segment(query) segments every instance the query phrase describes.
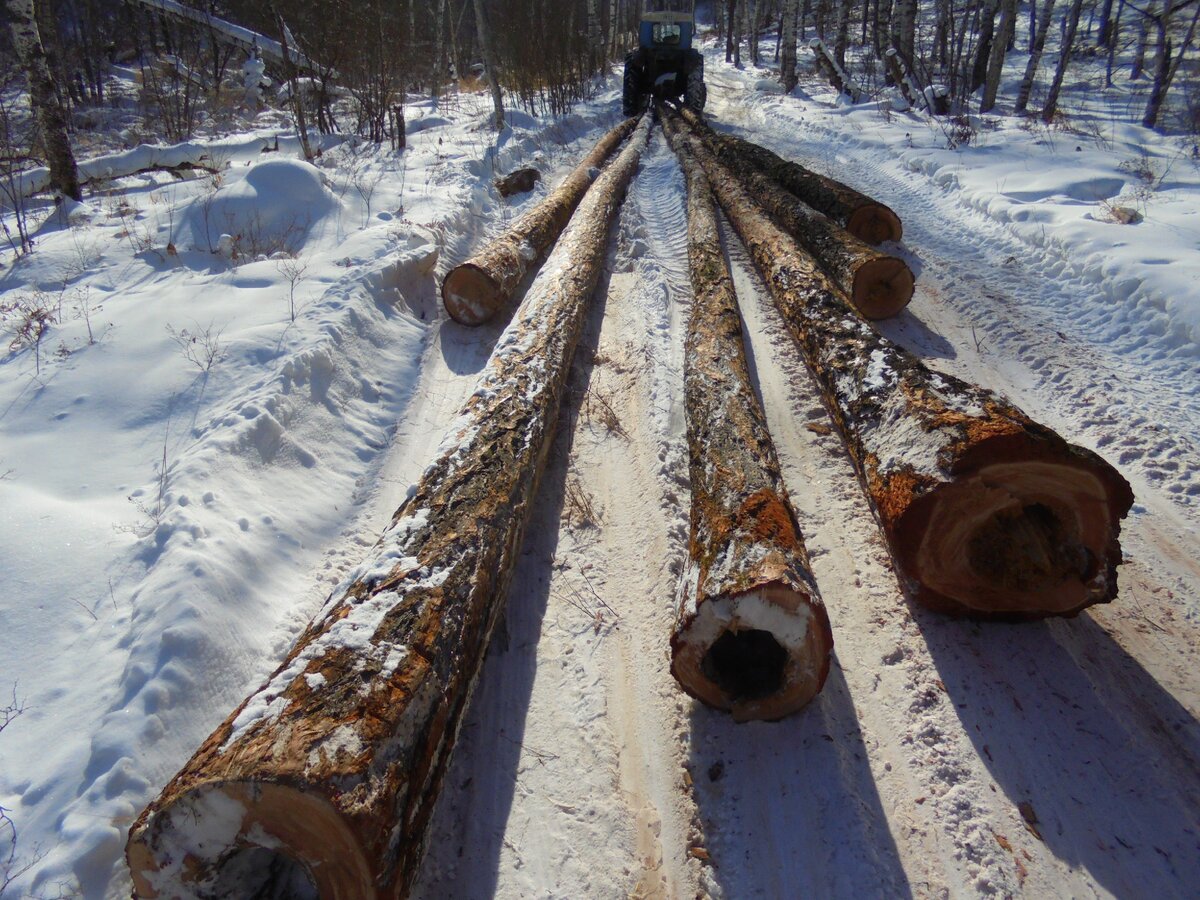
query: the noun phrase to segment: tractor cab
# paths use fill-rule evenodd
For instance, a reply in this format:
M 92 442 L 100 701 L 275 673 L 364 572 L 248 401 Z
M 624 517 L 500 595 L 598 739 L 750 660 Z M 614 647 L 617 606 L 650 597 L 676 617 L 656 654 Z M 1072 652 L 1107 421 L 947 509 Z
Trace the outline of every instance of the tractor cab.
M 706 93 L 703 77 L 703 57 L 692 45 L 695 28 L 694 0 L 644 0 L 639 26 L 639 48 L 626 58 L 623 96 L 624 113 L 631 116 L 643 109 L 649 97 L 674 99 L 682 96 L 689 107 L 701 110 L 705 104 Z

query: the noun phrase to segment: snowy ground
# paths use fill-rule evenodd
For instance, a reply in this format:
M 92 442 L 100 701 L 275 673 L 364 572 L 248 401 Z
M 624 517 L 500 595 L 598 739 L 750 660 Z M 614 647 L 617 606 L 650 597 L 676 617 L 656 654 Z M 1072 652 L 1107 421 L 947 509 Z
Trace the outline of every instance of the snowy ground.
M 1200 297 L 1200 171 L 1173 140 L 1106 123 L 1103 136 L 985 125 L 975 146 L 949 151 L 940 127 L 875 105 L 848 110 L 814 83 L 790 98 L 751 89 L 758 76 L 709 58 L 710 120 L 879 196 L 905 220 L 903 253 L 920 276 L 913 306 L 882 328 L 936 367 L 1004 392 L 1034 417 L 1109 458 L 1131 481 L 1139 501 L 1125 524 L 1119 600 L 1069 621 L 1013 626 L 949 622 L 906 603 L 852 470 L 774 310 L 736 241 L 730 241 L 755 375 L 833 623 L 838 658 L 821 697 L 784 723 L 737 725 L 682 696 L 668 674 L 666 641 L 687 534 L 688 491 L 681 376 L 688 303 L 682 174 L 656 134 L 622 211 L 510 599 L 445 786 L 417 893 L 420 897 L 635 897 L 865 895 L 1187 896 L 1200 880 L 1200 685 L 1192 661 L 1200 644 Z M 490 148 L 483 106 L 410 111 L 410 149 L 400 156 L 333 147 L 316 168 L 259 154 L 265 134 L 228 143 L 222 180 L 129 179 L 44 227 L 36 254 L 0 272 L 1 295 L 62 309 L 38 352 L 24 347 L 0 361 L 0 580 L 0 676 L 27 708 L 0 736 L 0 799 L 19 829 L 18 856 L 37 863 L 14 884 L 15 895 L 127 895 L 121 850 L 131 820 L 227 712 L 270 671 L 329 589 L 375 539 L 470 391 L 503 324 L 472 331 L 445 321 L 434 296 L 435 278 L 535 197 L 502 201 L 490 187 L 491 172 L 535 163 L 552 186 L 617 116 L 612 88 L 567 120 L 539 121 L 516 113 L 499 149 Z M 1112 206 L 1137 206 L 1146 221 L 1126 226 L 1105 221 Z M 243 255 L 235 260 L 209 251 L 240 230 Z

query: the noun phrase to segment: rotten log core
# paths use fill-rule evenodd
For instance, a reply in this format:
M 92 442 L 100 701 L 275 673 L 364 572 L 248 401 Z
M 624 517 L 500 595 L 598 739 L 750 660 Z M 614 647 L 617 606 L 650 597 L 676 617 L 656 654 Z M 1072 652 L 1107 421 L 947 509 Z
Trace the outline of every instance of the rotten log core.
M 711 130 L 700 116 L 693 111 L 684 109 L 681 113 L 690 125 L 700 129 L 706 140 L 711 140 L 715 151 L 722 160 L 734 167 L 751 166 L 812 207 L 843 227 L 866 244 L 876 245 L 884 241 L 900 241 L 903 233 L 901 219 L 890 207 L 838 181 L 811 171 L 794 162 L 786 160 L 762 146 L 732 135 Z
M 595 183 L 490 359 L 477 390 L 455 422 L 437 456 L 366 561 L 334 593 L 266 684 L 253 693 L 211 736 L 132 826 L 126 850 L 136 896 L 143 898 L 191 897 L 309 896 L 332 900 L 406 897 L 418 869 L 436 797 L 506 592 L 546 458 L 574 351 L 605 256 L 608 232 L 647 139 L 651 121 L 648 113 L 626 148 Z
M 711 176 L 718 167 L 724 166 L 728 174 L 735 175 L 763 209 L 808 252 L 814 256 L 842 290 L 846 292 L 859 312 L 868 319 L 886 318 L 896 314 L 908 305 L 914 293 L 914 276 L 904 261 L 873 248 L 781 187 L 733 152 L 720 152 L 721 143 L 704 137 L 713 134 L 710 130 L 690 125 L 690 152 Z
M 764 414 L 749 375 L 735 291 L 718 233 L 713 197 L 703 171 L 675 135 L 667 131 L 687 176 L 689 259 L 694 300 L 686 340 L 684 383 L 692 492 L 690 552 L 691 564 L 682 582 L 680 610 L 672 636 L 672 673 L 689 694 L 712 706 L 729 711 L 736 720 L 778 719 L 803 707 L 820 691 L 828 672 L 832 648 L 831 629 L 781 473 Z
M 476 254 L 447 273 L 442 284 L 443 303 L 450 317 L 461 324 L 475 326 L 488 321 L 510 304 L 517 287 L 528 270 L 540 260 L 562 232 L 590 186 L 597 178 L 605 163 L 637 125 L 638 120 L 631 117 L 606 134 L 583 160 L 555 190 Z
M 755 262 L 843 438 L 885 535 L 903 585 L 915 600 L 937 610 L 957 614 L 1018 619 L 1070 614 L 1116 597 L 1120 523 L 1132 504 L 1133 496 L 1126 479 L 1095 453 L 1071 444 L 997 394 L 927 368 L 920 359 L 877 333 L 855 313 L 848 299 L 816 263 L 762 213 L 735 177 L 719 173 L 709 179 L 719 202 Z

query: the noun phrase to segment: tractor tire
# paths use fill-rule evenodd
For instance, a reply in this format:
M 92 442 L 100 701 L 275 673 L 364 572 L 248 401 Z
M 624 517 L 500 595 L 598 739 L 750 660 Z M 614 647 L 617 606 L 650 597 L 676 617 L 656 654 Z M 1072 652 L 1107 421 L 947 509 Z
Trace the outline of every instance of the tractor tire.
M 702 112 L 706 103 L 707 93 L 706 85 L 704 81 L 703 58 L 699 57 L 688 72 L 685 93 L 685 105 L 697 112 Z
M 642 71 L 636 60 L 631 57 L 626 60 L 623 79 L 622 106 L 624 116 L 629 117 L 637 115 L 645 108 L 645 98 L 641 89 Z

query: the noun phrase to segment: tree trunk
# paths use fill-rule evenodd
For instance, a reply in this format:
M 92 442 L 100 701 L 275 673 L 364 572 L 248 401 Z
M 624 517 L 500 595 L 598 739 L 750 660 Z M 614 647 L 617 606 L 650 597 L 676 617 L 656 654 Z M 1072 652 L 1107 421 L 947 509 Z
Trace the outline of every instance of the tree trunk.
M 476 254 L 447 273 L 442 284 L 443 303 L 450 317 L 464 325 L 479 325 L 489 320 L 502 308 L 509 304 L 517 287 L 530 267 L 535 264 L 558 238 L 606 161 L 633 130 L 639 120 L 630 118 L 610 131 L 554 191 Z
M 1098 28 L 1098 46 L 1106 48 L 1110 48 L 1113 43 L 1112 10 L 1114 0 L 1103 0 L 1099 15 Z
M 978 43 L 972 73 L 970 93 L 974 92 L 984 85 L 986 80 L 987 66 L 991 53 L 995 28 L 995 18 L 1000 6 L 1000 0 L 986 0 L 979 11 L 981 16 Z
M 1078 25 L 1083 0 L 1073 0 L 1068 12 L 1066 22 L 1066 32 L 1063 39 L 1062 48 L 1054 76 L 1041 116 L 1043 122 L 1048 124 L 1052 121 L 1057 110 L 1058 97 L 1069 61 Z
M 726 50 L 725 59 L 726 63 L 731 63 L 734 59 L 737 29 L 736 23 L 737 15 L 737 0 L 727 0 L 726 5 Z
M 436 798 L 507 587 L 553 432 L 575 345 L 606 254 L 608 231 L 650 131 L 648 115 L 631 143 L 601 177 L 554 254 L 560 264 L 533 285 L 511 340 L 502 341 L 440 452 L 371 554 L 310 624 L 274 675 L 221 725 L 134 824 L 126 849 L 137 897 L 287 896 L 304 881 L 326 898 L 389 898 L 406 896 L 417 869 Z
M 1019 89 L 1014 109 L 1017 114 L 1022 115 L 1026 114 L 1028 104 L 1036 74 L 1042 56 L 1049 31 L 1052 16 L 1055 5 L 1055 0 L 1043 0 L 1043 5 L 1030 55 Z
M 1157 60 L 1154 81 L 1142 123 L 1147 128 L 1157 128 L 1158 118 L 1170 87 L 1183 59 L 1194 39 L 1200 17 L 1200 6 L 1197 6 L 1187 31 L 1174 58 L 1172 59 L 1169 40 L 1164 33 L 1160 37 L 1164 50 Z
M 315 157 L 309 141 L 303 92 L 299 88 L 297 67 L 292 61 L 289 37 L 290 33 L 285 21 L 273 2 L 271 8 L 280 32 L 279 40 L 284 63 L 284 69 L 289 83 L 291 103 L 296 120 L 297 132 L 305 161 L 310 161 Z
M 759 31 L 760 27 L 759 10 L 759 0 L 746 0 L 748 31 L 748 47 L 751 57 L 751 64 L 756 68 L 759 64 Z
M 484 0 L 473 0 L 477 31 L 485 72 L 485 77 L 492 95 L 494 112 L 493 124 L 496 131 L 501 131 L 506 127 L 502 94 L 496 64 L 496 60 L 484 6 Z
M 887 540 L 902 584 L 918 602 L 940 611 L 981 617 L 1026 618 L 1074 614 L 1088 605 L 1113 599 L 1117 590 L 1116 567 L 1120 561 L 1119 524 L 1133 502 L 1131 490 L 1121 475 L 1093 452 L 1069 444 L 994 393 L 926 368 L 921 360 L 871 329 L 817 265 L 762 213 L 734 177 L 720 174 L 710 179 L 719 202 L 756 263 L 840 431 Z
M 839 4 L 836 25 L 835 47 L 834 55 L 838 65 L 844 69 L 846 62 L 846 54 L 849 43 L 849 22 L 850 4 L 844 0 Z
M 784 159 L 766 148 L 729 134 L 714 132 L 709 129 L 704 135 L 716 150 L 727 158 L 740 160 L 738 168 L 753 167 L 867 244 L 878 244 L 887 240 L 898 241 L 903 237 L 901 220 L 889 207 L 839 182 L 806 169 L 798 164 Z M 688 123 L 698 127 L 703 121 L 685 107 L 681 112 Z
M 929 108 L 929 104 L 926 97 L 909 76 L 902 64 L 899 51 L 894 47 L 889 49 L 884 53 L 885 63 L 891 80 L 900 90 L 905 100 L 910 108 L 919 106 Z
M 786 93 L 791 93 L 798 83 L 796 68 L 796 24 L 798 0 L 785 0 L 781 23 L 781 82 Z
M 694 300 L 687 334 L 684 378 L 692 493 L 690 551 L 691 564 L 682 581 L 680 611 L 671 639 L 673 674 L 688 693 L 711 706 L 730 711 L 735 720 L 778 719 L 803 707 L 819 692 L 828 672 L 833 635 L 782 478 L 778 460 L 747 365 L 736 295 L 720 241 L 712 195 L 704 173 L 667 122 L 663 123 L 687 176 L 689 257 Z
M 783 188 L 756 168 L 732 143 L 715 140 L 711 131 L 693 124 L 691 135 L 698 139 L 688 152 L 701 164 L 710 180 L 734 174 L 763 210 L 807 252 L 813 255 L 864 317 L 879 320 L 894 315 L 907 305 L 913 295 L 914 277 L 902 260 L 872 248 Z
M 28 79 L 31 105 L 41 137 L 41 142 L 46 156 L 52 189 L 76 201 L 83 199 L 76 164 L 70 142 L 66 114 L 61 101 L 61 94 L 53 78 L 40 37 L 34 0 L 5 0 L 14 48 Z
M 1010 42 L 1015 32 L 1017 12 L 1017 0 L 1002 0 L 999 27 L 992 45 L 985 78 L 984 91 L 980 106 L 980 113 L 987 112 L 994 108 L 1005 59 Z

